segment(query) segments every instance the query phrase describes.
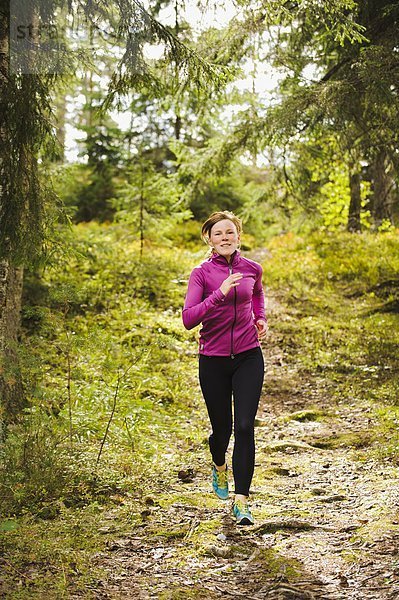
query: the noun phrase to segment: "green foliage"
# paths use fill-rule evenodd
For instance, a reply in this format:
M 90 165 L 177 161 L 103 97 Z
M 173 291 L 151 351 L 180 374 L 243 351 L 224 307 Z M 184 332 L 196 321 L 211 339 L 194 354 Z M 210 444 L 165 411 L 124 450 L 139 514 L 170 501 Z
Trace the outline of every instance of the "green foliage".
M 81 166 L 81 171 L 86 180 L 76 191 L 75 201 L 77 205 L 77 211 L 74 218 L 76 222 L 98 219 L 102 221 L 112 220 L 114 211 L 110 200 L 115 196 L 115 182 L 118 176 L 124 155 L 121 141 L 122 132 L 109 121 L 97 123 L 85 128 L 88 136 L 85 141 L 85 148 L 83 152 L 88 158 L 87 167 Z
M 183 329 L 180 315 L 191 257 L 185 250 L 170 250 L 154 245 L 140 261 L 139 245 L 125 225 L 100 226 L 94 223 L 74 227 L 76 250 L 68 259 L 47 269 L 39 282 L 32 274 L 29 280 L 30 303 L 25 305 L 23 314 L 25 330 L 21 356 L 30 407 L 21 419 L 10 431 L 1 466 L 1 499 L 4 513 L 19 513 L 29 506 L 30 510 L 41 516 L 58 514 L 60 503 L 69 506 L 106 498 L 109 492 L 126 489 L 145 472 L 144 466 L 165 443 L 162 425 L 171 405 L 175 413 L 192 400 L 184 366 L 191 356 L 192 341 Z M 99 449 L 104 443 L 98 465 Z
M 264 264 L 265 282 L 273 290 L 277 290 L 289 306 L 290 316 L 275 320 L 272 324 L 277 341 L 284 347 L 287 360 L 294 363 L 299 372 L 318 380 L 324 395 L 329 395 L 332 404 L 337 402 L 363 406 L 378 418 L 379 424 L 374 431 L 365 434 L 365 442 L 370 443 L 379 436 L 384 439 L 396 420 L 396 409 L 389 408 L 397 403 L 398 375 L 397 365 L 399 286 L 397 274 L 399 266 L 399 246 L 396 232 L 390 233 L 353 235 L 348 233 L 329 233 L 325 232 L 302 236 L 288 234 L 274 238 L 270 243 L 271 259 Z M 380 457 L 393 455 L 394 440 L 391 444 L 380 444 L 378 451 Z M 362 437 L 352 441 L 355 446 L 361 444 Z M 299 380 L 290 383 L 290 387 L 301 384 Z
M 52 135 L 49 119 L 51 111 L 47 95 L 49 86 L 54 82 L 55 76 L 37 77 L 30 77 L 26 75 L 14 75 L 7 78 L 6 83 L 1 86 L 0 95 L 1 116 L 0 121 L 0 165 L 1 177 L 0 228 L 1 232 L 0 243 L 0 257 L 11 257 L 17 263 L 28 262 L 40 252 L 45 227 L 44 206 L 52 194 L 51 190 L 41 181 L 37 167 L 38 151 L 42 142 L 47 141 Z
M 179 167 L 178 176 L 180 185 L 183 189 L 184 199 L 196 220 L 203 221 L 213 212 L 217 210 L 231 210 L 241 218 L 244 225 L 245 233 L 256 238 L 256 245 L 260 244 L 273 233 L 272 228 L 281 229 L 281 225 L 284 218 L 285 207 L 277 206 L 278 202 L 276 175 L 272 166 L 267 169 L 263 169 L 255 166 L 247 166 L 234 159 L 228 166 L 218 155 L 221 140 L 214 137 L 209 144 L 200 150 L 194 150 L 176 142 L 170 145 L 176 155 Z M 225 166 L 222 174 L 221 165 Z
M 126 180 L 120 187 L 117 198 L 113 201 L 117 212 L 116 221 L 129 224 L 132 232 L 136 239 L 141 239 L 142 243 L 165 243 L 177 224 L 183 222 L 192 215 L 186 210 L 180 198 L 181 190 L 176 173 L 167 173 L 157 172 L 152 164 L 142 156 L 138 156 L 137 163 L 126 172 Z
M 204 155 L 207 170 L 222 173 L 233 159 L 255 149 L 259 157 L 266 148 L 276 149 L 277 159 L 274 163 L 281 176 L 274 190 L 274 208 L 283 204 L 290 219 L 289 228 L 297 225 L 298 206 L 303 209 L 302 221 L 331 228 L 341 227 L 348 213 L 349 197 L 349 178 L 344 175 L 355 168 L 362 178 L 363 213 L 357 225 L 368 227 L 371 219 L 378 229 L 382 220 L 395 223 L 398 200 L 394 180 L 388 168 L 377 168 L 377 157 L 382 148 L 386 154 L 386 163 L 396 173 L 397 163 L 395 153 L 398 125 L 397 95 L 398 57 L 394 49 L 398 41 L 398 9 L 389 2 L 373 5 L 353 1 L 327 3 L 311 2 L 288 4 L 268 1 L 255 9 L 246 2 L 242 2 L 244 17 L 241 42 L 247 49 L 247 57 L 257 55 L 256 65 L 267 59 L 281 77 L 272 100 L 269 104 L 259 95 L 251 100 L 251 108 L 240 111 L 221 141 L 211 140 L 208 146 L 208 161 Z M 328 140 L 333 140 L 335 147 L 334 166 L 326 155 L 320 164 L 321 178 L 314 179 L 312 153 L 316 148 L 313 140 L 316 133 L 321 147 Z M 377 183 L 380 178 L 391 191 L 389 195 L 379 188 Z M 370 181 L 375 201 L 366 203 Z M 252 38 L 255 29 L 262 54 Z M 233 21 L 227 31 L 237 26 Z M 292 203 L 297 210 L 290 214 Z
M 342 150 L 338 141 L 332 132 L 328 133 L 322 130 L 316 130 L 313 134 L 291 145 L 291 155 L 285 166 L 285 184 L 288 194 L 297 200 L 297 207 L 293 214 L 300 214 L 299 206 L 305 214 L 306 222 L 301 224 L 301 229 L 313 231 L 320 228 L 329 231 L 345 230 L 348 223 L 350 201 L 349 170 L 350 155 Z M 370 198 L 370 181 L 361 180 L 361 225 L 366 229 L 370 227 L 370 211 L 366 209 Z M 312 218 L 308 219 L 309 214 Z
M 294 284 L 303 285 L 305 289 L 310 289 L 310 285 L 316 285 L 315 296 L 322 289 L 331 290 L 331 282 L 345 288 L 349 283 L 351 292 L 361 291 L 365 292 L 371 287 L 386 279 L 396 278 L 396 274 L 399 267 L 398 256 L 398 244 L 396 232 L 383 234 L 377 236 L 370 233 L 365 233 L 361 235 L 353 235 L 349 233 L 336 233 L 320 232 L 305 236 L 297 236 L 290 233 L 274 238 L 269 247 L 274 257 L 268 266 L 269 274 L 273 282 L 285 285 L 289 282 Z M 280 261 L 284 262 L 286 266 L 282 270 Z
M 322 226 L 329 231 L 342 230 L 347 226 L 350 200 L 350 191 L 348 185 L 349 173 L 345 170 L 335 168 L 334 172 L 330 174 L 329 181 L 320 188 L 320 193 L 321 199 L 319 205 L 319 210 L 321 214 Z M 361 182 L 362 202 L 362 207 L 366 206 L 370 187 L 369 182 Z M 370 227 L 369 217 L 371 212 L 361 211 L 361 222 L 364 227 Z
M 52 196 L 52 190 L 40 183 L 38 161 L 40 151 L 49 149 L 54 140 L 52 117 L 51 95 L 60 76 L 52 73 L 26 75 L 18 73 L 7 74 L 7 56 L 4 81 L 0 93 L 1 118 L 0 153 L 1 179 L 8 184 L 2 186 L 1 194 L 0 227 L 2 234 L 0 241 L 0 256 L 10 257 L 17 262 L 29 262 L 39 254 L 45 235 L 45 209 L 46 199 Z M 229 78 L 229 69 L 206 62 L 194 49 L 183 43 L 166 27 L 159 22 L 139 3 L 122 0 L 106 6 L 62 4 L 73 17 L 70 22 L 78 27 L 86 26 L 88 30 L 97 31 L 97 22 L 100 15 L 104 27 L 113 32 L 112 45 L 118 39 L 125 53 L 111 77 L 107 98 L 102 106 L 106 109 L 133 89 L 146 88 L 154 96 L 162 95 L 167 81 L 174 94 L 189 89 L 206 96 L 225 86 Z M 58 66 L 60 72 L 77 67 L 73 62 L 83 61 L 83 65 L 92 65 L 86 51 L 68 50 L 68 40 L 64 40 L 66 49 Z M 143 45 L 149 42 L 162 44 L 166 53 L 160 61 L 163 67 L 160 74 L 153 69 L 150 61 L 144 60 Z M 91 198 L 102 196 L 103 202 L 114 195 L 110 186 L 111 176 L 107 171 L 105 175 L 105 191 L 95 181 L 90 189 Z M 42 12 L 46 23 L 56 25 L 58 2 L 49 1 L 38 5 L 37 9 Z M 114 140 L 109 140 L 105 132 L 98 132 L 104 135 L 92 135 L 91 147 L 103 149 L 106 141 L 108 155 L 115 151 Z M 91 218 L 93 214 L 86 205 L 86 212 L 79 218 Z M 108 207 L 101 204 L 100 209 L 107 211 Z M 6 23 L 2 30 L 7 31 Z M 9 17 L 5 12 L 4 19 Z
M 88 591 L 98 578 L 100 571 L 93 563 L 87 570 L 88 559 L 94 552 L 105 549 L 107 537 L 99 532 L 104 523 L 100 505 L 93 504 L 89 507 L 80 509 L 80 513 L 61 506 L 57 520 L 36 520 L 28 514 L 14 521 L 15 527 L 0 532 L 0 551 L 3 556 L 9 556 L 12 552 L 13 562 L 4 561 L 2 569 L 2 592 L 6 597 L 24 600 L 47 597 L 52 598 L 68 597 L 73 593 L 84 594 L 85 598 L 92 597 Z
M 133 4 L 128 0 L 121 0 L 119 4 L 120 16 L 118 31 L 118 36 L 126 41 L 125 52 L 116 69 L 111 79 L 109 94 L 103 106 L 105 110 L 109 109 L 117 99 L 129 93 L 132 88 L 136 90 L 150 90 L 153 96 L 160 97 L 171 92 L 175 96 L 189 89 L 196 93 L 203 98 L 213 91 L 223 89 L 229 79 L 229 69 L 204 60 L 192 47 L 182 42 L 177 35 L 158 21 L 138 3 Z M 164 55 L 159 61 L 161 77 L 150 61 L 145 58 L 143 51 L 144 43 L 160 44 L 164 45 Z

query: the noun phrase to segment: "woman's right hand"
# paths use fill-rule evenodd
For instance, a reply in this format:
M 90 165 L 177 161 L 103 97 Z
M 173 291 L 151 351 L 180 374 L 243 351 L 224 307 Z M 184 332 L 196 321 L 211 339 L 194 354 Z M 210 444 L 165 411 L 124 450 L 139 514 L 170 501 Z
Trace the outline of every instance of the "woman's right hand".
M 226 296 L 233 287 L 237 287 L 239 285 L 239 281 L 244 276 L 240 273 L 234 273 L 230 275 L 221 283 L 220 289 L 225 296 Z

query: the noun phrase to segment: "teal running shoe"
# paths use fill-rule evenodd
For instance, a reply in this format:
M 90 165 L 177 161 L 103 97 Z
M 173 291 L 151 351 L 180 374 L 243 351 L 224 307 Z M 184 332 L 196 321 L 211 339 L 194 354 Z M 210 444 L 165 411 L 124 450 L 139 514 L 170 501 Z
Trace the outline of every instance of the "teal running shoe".
M 229 489 L 228 486 L 227 465 L 226 470 L 222 471 L 218 471 L 213 464 L 212 471 L 212 486 L 214 491 L 219 498 L 224 500 L 228 498 Z
M 236 519 L 237 525 L 254 525 L 254 519 L 251 513 L 247 503 L 239 500 L 236 500 L 233 505 L 233 513 Z

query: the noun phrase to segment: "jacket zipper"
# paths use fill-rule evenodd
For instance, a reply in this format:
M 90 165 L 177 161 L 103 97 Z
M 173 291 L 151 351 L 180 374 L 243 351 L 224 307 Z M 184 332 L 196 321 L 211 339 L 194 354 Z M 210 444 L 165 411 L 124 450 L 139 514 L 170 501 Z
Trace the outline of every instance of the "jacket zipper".
M 231 330 L 231 352 L 230 356 L 232 360 L 233 359 L 235 358 L 233 344 L 233 332 L 236 320 L 236 300 L 237 296 L 236 287 L 234 287 L 234 318 Z M 230 276 L 233 272 L 233 268 L 232 265 L 229 265 L 229 272 Z

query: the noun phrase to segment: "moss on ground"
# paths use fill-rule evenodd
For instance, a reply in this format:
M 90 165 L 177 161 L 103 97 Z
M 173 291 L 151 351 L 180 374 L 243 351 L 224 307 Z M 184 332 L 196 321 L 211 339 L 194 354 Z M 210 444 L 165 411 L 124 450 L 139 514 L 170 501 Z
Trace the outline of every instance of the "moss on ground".
M 324 412 L 318 408 L 307 408 L 309 409 L 297 411 L 286 416 L 285 419 L 288 420 L 292 420 L 301 422 L 314 421 L 318 421 L 323 420 L 328 415 Z
M 348 432 L 339 433 L 329 436 L 313 438 L 315 437 L 309 437 L 305 438 L 306 442 L 316 448 L 325 449 L 335 449 L 344 447 L 349 448 L 364 448 L 371 445 L 377 438 L 377 432 L 373 431 L 365 430 L 366 431 Z

